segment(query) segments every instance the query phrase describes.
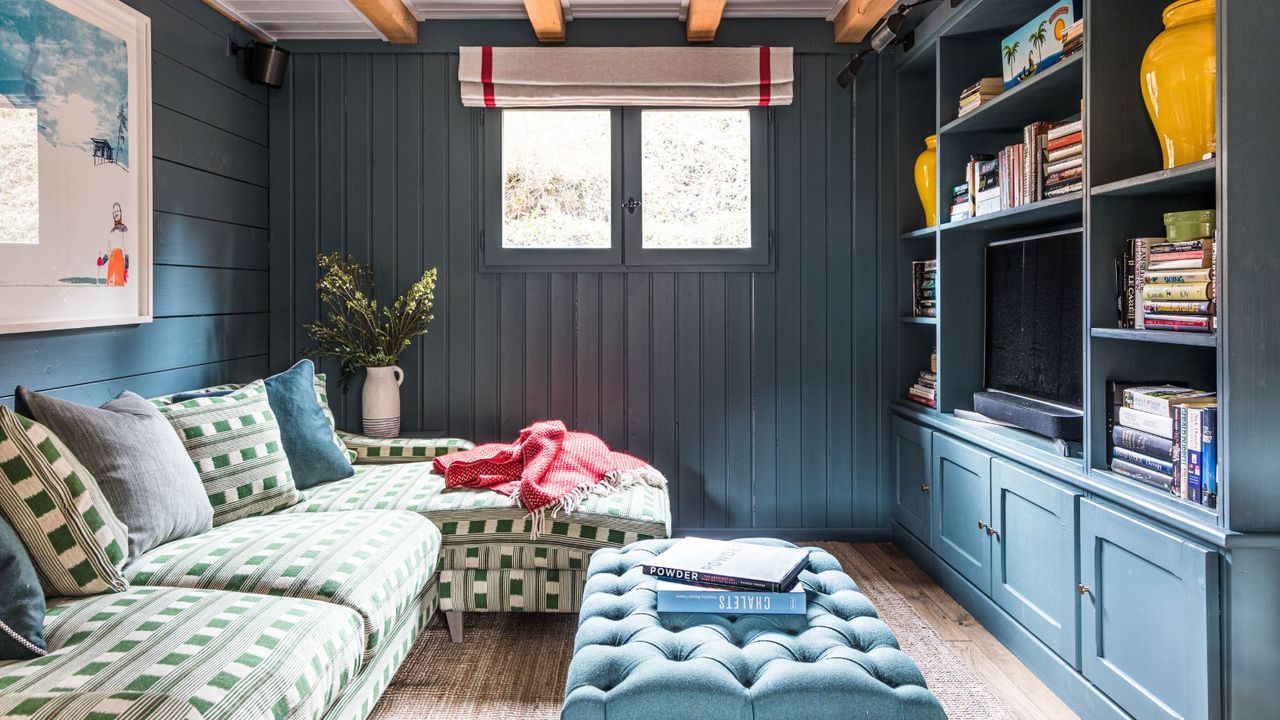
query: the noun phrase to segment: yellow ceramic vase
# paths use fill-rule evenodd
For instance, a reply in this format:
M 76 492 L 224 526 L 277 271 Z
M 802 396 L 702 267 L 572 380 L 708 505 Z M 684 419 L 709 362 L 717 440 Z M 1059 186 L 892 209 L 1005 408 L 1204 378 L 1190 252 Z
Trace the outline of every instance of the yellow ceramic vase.
M 926 148 L 917 158 L 914 169 L 914 179 L 926 219 L 926 227 L 933 227 L 938 224 L 936 179 L 937 175 L 937 135 L 931 135 L 924 140 Z
M 1165 28 L 1148 47 L 1141 65 L 1141 83 L 1145 102 L 1160 141 L 1165 169 L 1201 160 L 1209 153 L 1216 152 L 1216 93 L 1215 0 L 1178 0 L 1165 8 L 1162 18 Z

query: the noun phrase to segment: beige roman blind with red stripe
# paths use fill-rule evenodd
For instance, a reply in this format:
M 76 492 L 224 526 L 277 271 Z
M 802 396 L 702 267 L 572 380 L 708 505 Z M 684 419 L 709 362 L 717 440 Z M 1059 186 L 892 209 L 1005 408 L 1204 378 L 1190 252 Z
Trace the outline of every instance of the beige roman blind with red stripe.
M 565 48 L 460 47 L 459 76 L 463 106 L 500 108 L 599 106 L 694 107 L 713 108 L 790 105 L 793 97 L 793 48 L 786 47 L 716 48 L 691 47 Z

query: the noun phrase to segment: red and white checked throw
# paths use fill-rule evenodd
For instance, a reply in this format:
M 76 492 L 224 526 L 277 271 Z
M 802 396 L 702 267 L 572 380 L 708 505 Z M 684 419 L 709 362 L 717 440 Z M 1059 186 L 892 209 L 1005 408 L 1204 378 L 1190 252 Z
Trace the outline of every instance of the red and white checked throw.
M 470 450 L 435 457 L 434 470 L 444 476 L 447 488 L 467 487 L 488 489 L 513 497 L 513 503 L 527 509 L 534 520 L 532 536 L 536 538 L 544 529 L 548 508 L 554 513 L 574 511 L 588 495 L 605 495 L 640 483 L 665 489 L 667 482 L 661 473 L 646 462 L 629 454 L 613 451 L 599 438 L 588 433 L 568 431 L 561 420 L 536 422 L 524 429 L 514 443 L 481 445 Z

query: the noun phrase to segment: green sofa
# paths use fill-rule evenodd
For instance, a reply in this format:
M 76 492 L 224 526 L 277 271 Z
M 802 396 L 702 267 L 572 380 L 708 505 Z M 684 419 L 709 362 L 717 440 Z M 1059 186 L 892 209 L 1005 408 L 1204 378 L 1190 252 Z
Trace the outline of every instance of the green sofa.
M 0 719 L 116 720 L 329 719 L 366 718 L 436 609 L 448 610 L 455 640 L 460 638 L 462 611 L 578 611 L 588 556 L 596 549 L 669 534 L 669 508 L 665 491 L 641 487 L 588 501 L 570 516 L 555 519 L 547 533 L 532 541 L 523 511 L 502 494 L 476 490 L 447 490 L 429 462 L 435 455 L 472 447 L 462 440 L 378 440 L 343 433 L 357 467 L 355 476 L 306 490 L 304 501 L 276 514 L 233 521 L 198 536 L 167 543 L 136 558 L 125 570 L 131 587 L 126 592 L 71 599 L 51 599 L 45 633 L 50 654 L 35 660 L 0 662 Z

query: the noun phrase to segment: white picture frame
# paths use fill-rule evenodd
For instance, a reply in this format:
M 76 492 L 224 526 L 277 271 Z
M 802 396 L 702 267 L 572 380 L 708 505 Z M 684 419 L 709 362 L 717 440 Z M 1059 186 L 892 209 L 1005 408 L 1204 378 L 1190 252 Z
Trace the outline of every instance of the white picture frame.
M 37 157 L 37 232 L 27 223 L 0 222 L 0 228 L 22 228 L 0 236 L 0 334 L 139 324 L 153 321 L 153 219 L 152 58 L 150 18 L 117 0 L 6 0 L 0 6 L 0 162 L 25 179 L 31 175 L 28 167 L 13 159 L 18 144 Z M 0 219 L 6 211 L 31 218 L 30 194 L 16 199 L 0 190 Z M 34 118 L 37 134 L 33 141 L 24 129 Z M 4 187 L 30 190 L 30 184 L 7 182 Z M 111 130 L 108 112 L 118 106 Z M 126 87 L 120 89 L 122 56 Z

